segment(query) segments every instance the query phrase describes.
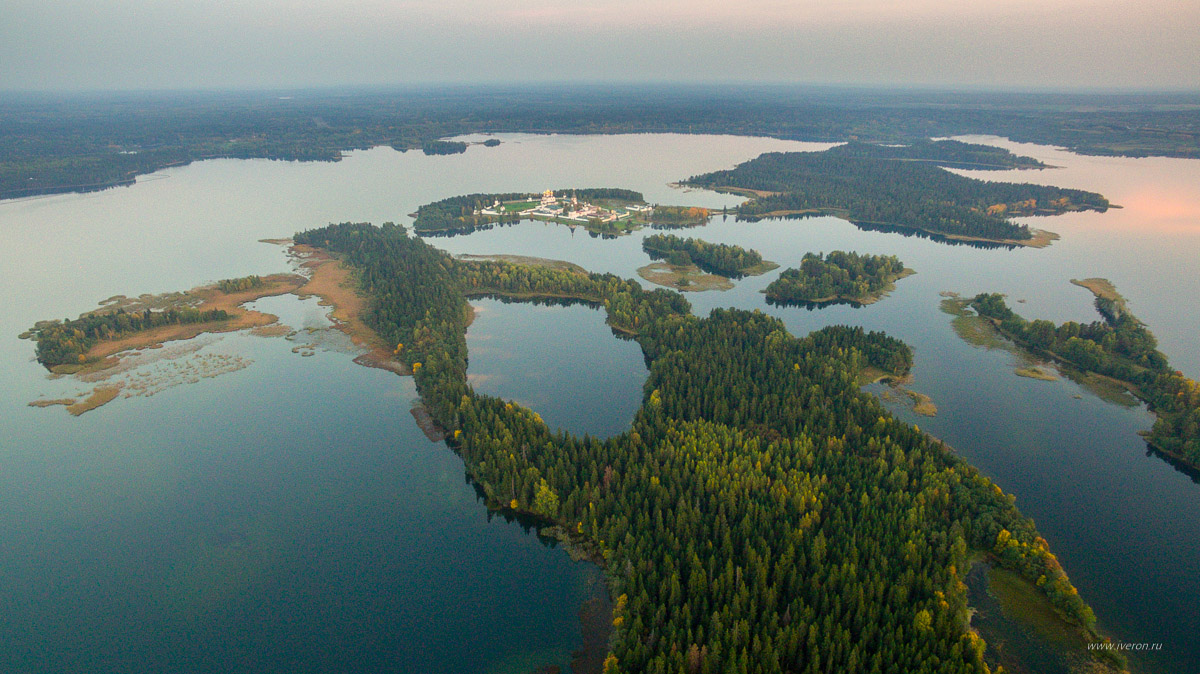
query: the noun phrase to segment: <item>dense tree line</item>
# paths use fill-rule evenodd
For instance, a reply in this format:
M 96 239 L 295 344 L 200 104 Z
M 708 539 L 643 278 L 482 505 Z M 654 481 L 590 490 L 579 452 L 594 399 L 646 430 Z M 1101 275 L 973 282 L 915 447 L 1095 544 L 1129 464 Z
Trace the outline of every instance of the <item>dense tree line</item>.
M 670 228 L 689 227 L 705 224 L 710 216 L 710 209 L 699 207 L 673 206 L 655 205 L 650 217 L 652 225 L 658 228 Z
M 985 293 L 975 297 L 970 304 L 980 315 L 991 319 L 1003 334 L 1024 347 L 1085 371 L 1098 373 L 1131 384 L 1130 390 L 1147 404 L 1158 416 L 1148 439 L 1153 445 L 1192 466 L 1200 469 L 1200 384 L 1171 369 L 1165 355 L 1158 351 L 1156 338 L 1135 316 L 1111 299 L 1097 296 L 1094 304 L 1104 320 L 1085 324 L 1069 321 L 1057 326 L 1046 320 L 1027 321 L 1009 309 L 1002 295 Z
M 735 278 L 743 276 L 745 272 L 763 263 L 761 255 L 756 251 L 729 244 L 713 244 L 697 238 L 684 238 L 672 235 L 657 234 L 644 237 L 642 244 L 643 250 L 655 259 L 666 259 L 672 264 L 681 265 L 692 264 L 709 273 Z
M 266 283 L 259 275 L 251 275 L 249 276 L 231 279 L 226 279 L 218 281 L 217 286 L 220 291 L 226 293 L 232 293 L 261 287 Z
M 419 206 L 413 225 L 416 231 L 469 230 L 481 225 L 500 222 L 519 222 L 521 217 L 515 214 L 501 216 L 474 216 L 476 210 L 492 207 L 496 200 L 503 202 L 529 199 L 534 200 L 538 196 L 531 193 L 499 193 L 495 194 L 474 194 L 455 196 Z
M 1045 164 L 1033 158 L 1017 155 L 1004 148 L 951 140 L 937 140 L 923 139 L 907 144 L 879 144 L 854 141 L 828 149 L 828 153 L 833 156 L 929 162 L 940 166 L 967 169 L 1046 168 Z
M 705 319 L 692 316 L 682 295 L 611 276 L 490 262 L 461 262 L 394 227 L 342 224 L 298 234 L 296 241 L 328 248 L 356 268 L 372 307 L 365 317 L 411 366 L 422 399 L 492 506 L 528 513 L 563 527 L 606 568 L 616 602 L 606 673 L 985 672 L 982 641 L 967 629 L 965 576 L 972 552 L 982 552 L 1035 582 L 1057 607 L 1086 626 L 1095 620 L 1032 525 L 1001 490 L 935 440 L 890 415 L 875 398 L 859 391 L 856 375 L 867 364 L 900 374 L 911 364 L 911 351 L 900 341 L 858 328 L 831 327 L 803 338 L 792 337 L 779 320 L 757 312 L 718 310 Z M 605 441 L 551 431 L 536 413 L 510 402 L 473 392 L 466 379 L 466 297 L 472 294 L 576 299 L 604 306 L 610 324 L 640 343 L 651 367 L 644 402 L 629 432 Z
M 174 308 L 161 311 L 146 310 L 139 312 L 127 312 L 123 309 L 107 312 L 88 313 L 78 318 L 39 324 L 31 330 L 36 343 L 36 359 L 48 368 L 62 364 L 77 364 L 86 362 L 86 353 L 99 342 L 123 337 L 138 332 L 168 325 L 201 323 L 227 320 L 230 316 L 226 311 L 217 309 L 203 311 L 193 308 Z
M 837 212 L 854 222 L 905 227 L 946 236 L 961 236 L 997 240 L 1023 240 L 1032 237 L 1028 227 L 1011 221 L 1011 216 L 1060 213 L 1069 210 L 1106 210 L 1109 202 L 1099 194 L 1078 190 L 1028 184 L 983 181 L 954 174 L 931 162 L 899 161 L 879 157 L 837 154 L 836 149 L 823 152 L 767 153 L 734 168 L 693 177 L 687 183 L 706 187 L 751 190 L 761 193 L 736 209 L 739 217 L 752 220 L 773 215 L 800 212 Z M 929 155 L 936 160 L 940 153 Z
M 849 301 L 862 301 L 883 290 L 905 271 L 904 264 L 895 256 L 860 254 L 855 252 L 833 251 L 826 255 L 806 253 L 802 259 L 800 267 L 787 269 L 765 289 L 768 300 L 778 303 L 816 303 L 842 300 Z
M 1200 127 L 1196 120 L 1194 95 L 1180 94 L 1106 96 L 1096 95 L 949 94 L 896 92 L 861 92 L 745 87 L 610 87 L 433 89 L 329 93 L 282 99 L 273 93 L 8 96 L 0 105 L 0 198 L 66 191 L 82 191 L 132 183 L 137 175 L 213 157 L 338 161 L 344 151 L 384 145 L 403 150 L 422 148 L 427 141 L 480 132 L 580 133 L 588 134 L 669 132 L 729 134 L 817 141 L 911 142 L 929 137 L 979 133 L 995 134 L 1019 141 L 1056 145 L 1089 154 L 1200 157 Z
M 445 155 L 466 153 L 468 145 L 466 142 L 458 141 L 430 140 L 423 143 L 421 147 L 422 152 L 427 155 Z
M 572 188 L 555 190 L 554 194 L 560 198 L 569 198 L 573 197 L 586 202 L 595 202 L 608 200 L 639 204 L 644 202 L 644 195 L 637 191 L 620 188 Z

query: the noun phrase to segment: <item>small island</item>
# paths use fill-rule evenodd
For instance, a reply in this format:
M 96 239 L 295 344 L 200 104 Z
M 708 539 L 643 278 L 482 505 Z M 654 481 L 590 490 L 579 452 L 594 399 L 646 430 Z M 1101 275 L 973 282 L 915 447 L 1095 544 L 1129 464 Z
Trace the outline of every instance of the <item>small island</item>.
M 523 220 L 539 220 L 564 224 L 573 228 L 579 225 L 593 235 L 606 236 L 623 235 L 647 225 L 666 228 L 694 226 L 706 223 L 711 213 L 707 208 L 649 205 L 640 192 L 617 188 L 588 188 L 580 189 L 546 190 L 540 193 L 505 193 L 461 195 L 422 205 L 414 215 L 414 229 L 421 234 L 451 234 L 465 233 L 499 224 L 514 224 Z
M 915 232 L 944 241 L 993 245 L 1042 247 L 1050 244 L 1056 236 L 1013 221 L 1015 216 L 1052 215 L 1081 210 L 1105 211 L 1111 205 L 1102 195 L 1081 190 L 1045 186 L 979 180 L 953 173 L 943 168 L 1035 168 L 1043 166 L 1032 158 L 1020 157 L 1000 148 L 950 141 L 928 141 L 900 147 L 852 143 L 820 152 L 769 152 L 731 169 L 694 176 L 682 183 L 751 197 L 736 209 L 739 219 L 753 221 L 765 218 L 833 215 L 844 218 L 862 228 Z
M 654 235 L 644 238 L 642 245 L 643 249 L 652 258 L 659 261 L 638 269 L 639 275 L 650 282 L 683 291 L 725 290 L 733 287 L 730 279 L 759 275 L 779 267 L 774 262 L 764 261 L 758 252 L 734 245 L 714 244 L 695 238 L 683 238 L 672 235 Z
M 1128 310 L 1125 300 L 1106 279 L 1086 279 L 1072 282 L 1093 292 L 1095 307 L 1103 320 L 1085 324 L 1069 321 L 1060 325 L 1041 319 L 1029 321 L 1014 313 L 999 294 L 979 294 L 970 301 L 970 306 L 982 317 L 990 321 L 999 332 L 1024 349 L 1093 378 L 1122 388 L 1145 403 L 1158 416 L 1154 426 L 1144 437 L 1150 445 L 1164 455 L 1194 469 L 1200 469 L 1200 384 L 1183 376 L 1180 371 L 1171 369 L 1165 355 L 1158 351 L 1155 336 Z
M 859 306 L 875 303 L 894 287 L 895 281 L 915 273 L 894 256 L 859 254 L 855 252 L 833 251 L 826 255 L 807 253 L 802 260 L 800 268 L 789 268 L 767 286 L 765 292 L 769 302 L 782 305 L 802 305 L 812 307 L 836 303 L 847 303 Z

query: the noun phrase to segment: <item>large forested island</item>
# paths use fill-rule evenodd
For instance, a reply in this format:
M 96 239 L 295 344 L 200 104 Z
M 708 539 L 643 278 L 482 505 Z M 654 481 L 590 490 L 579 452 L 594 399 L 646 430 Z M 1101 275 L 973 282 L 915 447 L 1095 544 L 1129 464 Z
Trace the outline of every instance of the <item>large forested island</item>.
M 738 217 L 751 220 L 773 217 L 836 213 L 863 227 L 908 229 L 950 239 L 1025 245 L 1045 245 L 1028 226 L 1011 221 L 1013 216 L 1050 215 L 1073 210 L 1106 210 L 1110 203 L 1101 195 L 1087 191 L 1028 184 L 982 181 L 953 173 L 941 167 L 977 163 L 985 159 L 1007 167 L 1029 166 L 1033 160 L 1012 155 L 1005 150 L 949 141 L 929 141 L 900 149 L 852 144 L 820 152 L 767 153 L 731 169 L 693 176 L 685 184 L 743 194 L 752 198 L 737 208 Z
M 560 267 L 516 265 L 505 261 L 456 259 L 396 227 L 345 223 L 300 233 L 294 240 L 332 252 L 354 269 L 370 304 L 363 317 L 413 372 L 422 401 L 443 437 L 456 449 L 491 507 L 536 516 L 605 569 L 616 605 L 605 673 L 638 672 L 986 672 L 983 641 L 970 627 L 964 578 L 975 559 L 1015 571 L 1079 629 L 1091 633 L 1094 617 L 1036 531 L 1001 489 L 927 434 L 893 417 L 875 398 L 858 390 L 858 377 L 866 367 L 899 376 L 911 367 L 911 350 L 898 340 L 859 328 L 830 327 L 797 339 L 778 320 L 756 311 L 716 310 L 704 319 L 691 315 L 685 298 L 667 290 L 646 291 L 634 281 Z M 604 308 L 613 331 L 640 344 L 651 369 L 642 406 L 628 432 L 604 441 L 552 431 L 534 412 L 512 402 L 476 393 L 467 382 L 467 301 L 472 296 L 568 298 Z
M 1076 283 L 1089 288 L 1096 295 L 1094 303 L 1103 320 L 1085 324 L 1069 321 L 1057 326 L 1044 319 L 1028 321 L 1011 310 L 1001 295 L 984 293 L 976 296 L 969 305 L 990 321 L 1005 335 L 1024 348 L 1084 372 L 1109 378 L 1119 383 L 1149 406 L 1158 416 L 1153 428 L 1146 436 L 1148 442 L 1159 451 L 1196 469 L 1200 469 L 1200 384 L 1171 369 L 1166 356 L 1157 350 L 1157 339 L 1126 307 L 1124 301 L 1104 279 L 1088 279 Z
M 802 259 L 800 268 L 788 268 L 764 290 L 768 300 L 780 304 L 823 304 L 837 302 L 868 304 L 877 300 L 899 279 L 912 273 L 896 256 L 861 254 L 854 252 L 832 251 L 826 255 L 807 253 Z

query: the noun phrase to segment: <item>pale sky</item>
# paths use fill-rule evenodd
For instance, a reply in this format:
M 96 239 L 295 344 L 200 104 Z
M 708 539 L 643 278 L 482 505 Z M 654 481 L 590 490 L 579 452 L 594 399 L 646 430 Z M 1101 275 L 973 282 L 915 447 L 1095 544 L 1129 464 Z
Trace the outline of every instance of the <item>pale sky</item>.
M 431 0 L 0 0 L 0 90 L 207 88 L 277 88 L 428 83 L 616 81 L 747 82 L 1013 88 L 1177 88 L 1200 90 L 1200 0 Z

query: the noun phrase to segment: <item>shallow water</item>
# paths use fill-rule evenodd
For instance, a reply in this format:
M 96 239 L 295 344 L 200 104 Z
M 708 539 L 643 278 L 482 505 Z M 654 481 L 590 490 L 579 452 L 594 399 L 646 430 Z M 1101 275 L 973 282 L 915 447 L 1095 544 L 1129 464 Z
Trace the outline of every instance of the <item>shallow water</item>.
M 0 450 L 0 579 L 10 590 L 0 604 L 0 622 L 14 647 L 0 655 L 1 669 L 120 671 L 130 662 L 245 664 L 249 668 L 371 669 L 421 655 L 425 671 L 486 671 L 488 664 L 528 669 L 563 659 L 579 640 L 576 613 L 590 573 L 513 524 L 487 519 L 452 452 L 420 435 L 408 413 L 412 381 L 355 366 L 335 336 L 304 358 L 291 349 L 310 340 L 227 335 L 200 351 L 249 357 L 245 369 L 113 403 L 76 419 L 57 408 L 26 408 L 31 399 L 73 393 L 70 381 L 49 381 L 18 334 L 38 319 L 77 314 L 109 295 L 184 289 L 207 280 L 282 269 L 281 249 L 254 241 L 337 220 L 404 221 L 422 203 L 460 193 L 609 185 L 642 190 L 650 201 L 716 207 L 737 203 L 732 197 L 670 188 L 666 183 L 776 150 L 826 147 L 772 140 L 697 136 L 511 136 L 500 146 L 442 158 L 382 149 L 354 153 L 335 165 L 219 160 L 169 170 L 114 191 L 0 202 L 5 314 L 0 320 L 1 415 L 7 433 Z M 786 269 L 807 253 L 840 249 L 897 255 L 918 272 L 877 305 L 810 309 L 767 306 L 760 291 L 780 272 L 740 280 L 731 291 L 687 294 L 698 314 L 723 306 L 753 307 L 780 317 L 796 335 L 836 322 L 886 330 L 915 347 L 914 389 L 932 396 L 940 415 L 923 418 L 897 404 L 897 413 L 944 440 L 1010 492 L 1038 526 L 1107 630 L 1120 640 L 1162 642 L 1164 650 L 1133 659 L 1145 671 L 1187 671 L 1200 661 L 1200 579 L 1194 569 L 1200 554 L 1200 485 L 1147 452 L 1136 432 L 1150 427 L 1150 413 L 1105 402 L 1068 380 L 1046 382 L 1017 377 L 1013 355 L 971 347 L 953 334 L 939 292 L 1007 292 L 1016 310 L 1030 318 L 1094 320 L 1090 294 L 1068 279 L 1101 275 L 1114 281 L 1177 368 L 1200 377 L 1200 315 L 1180 303 L 1200 292 L 1200 278 L 1188 273 L 1200 246 L 1200 161 L 1079 157 L 1051 148 L 986 139 L 1063 168 L 1031 172 L 970 173 L 977 177 L 1044 182 L 1099 191 L 1126 208 L 1028 220 L 1063 236 L 1048 249 L 982 249 L 857 228 L 832 217 L 741 224 L 720 216 L 685 235 L 755 248 Z M 554 426 L 606 436 L 629 426 L 646 372 L 634 344 L 613 338 L 594 309 L 533 307 L 489 301 L 468 334 L 473 381 L 482 390 L 527 402 Z M 525 223 L 432 242 L 454 253 L 504 253 L 556 258 L 629 277 L 650 260 L 639 248 L 644 232 L 608 241 L 552 223 Z M 259 302 L 297 328 L 322 326 L 324 309 L 289 297 Z M 560 365 L 592 357 L 587 368 Z

